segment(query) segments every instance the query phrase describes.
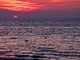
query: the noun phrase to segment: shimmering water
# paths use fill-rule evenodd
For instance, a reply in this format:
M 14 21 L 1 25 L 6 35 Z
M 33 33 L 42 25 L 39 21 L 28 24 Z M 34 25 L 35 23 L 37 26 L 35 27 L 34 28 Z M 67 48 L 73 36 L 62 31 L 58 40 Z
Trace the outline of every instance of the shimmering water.
M 0 23 L 0 60 L 28 60 L 80 60 L 80 24 L 79 20 L 73 20 L 73 19 L 69 21 L 70 20 L 58 20 L 60 21 L 54 20 L 34 20 L 36 19 L 31 20 L 17 19 L 19 20 L 15 19 L 12 20 L 8 19 L 4 19 L 2 20 L 1 18 Z

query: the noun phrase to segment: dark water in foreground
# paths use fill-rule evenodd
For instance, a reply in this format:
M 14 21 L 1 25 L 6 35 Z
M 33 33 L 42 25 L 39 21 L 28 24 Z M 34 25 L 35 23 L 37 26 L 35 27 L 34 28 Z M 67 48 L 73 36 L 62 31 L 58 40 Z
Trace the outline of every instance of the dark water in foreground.
M 80 22 L 78 18 L 78 20 L 76 19 L 68 20 L 70 19 L 58 20 L 26 20 L 22 19 L 16 20 L 18 19 L 11 20 L 3 19 L 5 20 L 0 20 L 0 60 L 80 60 Z

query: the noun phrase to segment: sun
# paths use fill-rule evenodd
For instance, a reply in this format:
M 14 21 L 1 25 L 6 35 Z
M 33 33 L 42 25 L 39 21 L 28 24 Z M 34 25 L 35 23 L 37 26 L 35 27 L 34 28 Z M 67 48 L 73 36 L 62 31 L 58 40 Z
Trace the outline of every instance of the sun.
M 13 18 L 18 18 L 18 16 L 16 15 L 14 15 Z

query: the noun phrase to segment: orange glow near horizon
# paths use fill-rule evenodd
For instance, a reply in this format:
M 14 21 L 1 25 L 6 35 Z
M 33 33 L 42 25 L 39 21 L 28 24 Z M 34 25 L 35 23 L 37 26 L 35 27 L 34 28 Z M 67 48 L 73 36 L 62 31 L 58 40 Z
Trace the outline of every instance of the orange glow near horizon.
M 79 5 L 80 7 L 80 0 L 26 0 L 28 1 L 24 0 L 0 0 L 0 9 L 6 10 L 10 10 L 23 12 L 28 11 L 33 11 L 39 9 L 47 9 L 45 10 L 49 9 L 47 10 L 52 9 L 59 9 L 72 8 L 80 8 Z

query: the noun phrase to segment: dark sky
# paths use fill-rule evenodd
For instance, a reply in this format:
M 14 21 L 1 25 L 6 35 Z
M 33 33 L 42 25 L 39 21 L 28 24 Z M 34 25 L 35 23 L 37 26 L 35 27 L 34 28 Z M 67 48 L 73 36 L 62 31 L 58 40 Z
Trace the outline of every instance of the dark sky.
M 28 1 L 24 0 L 0 0 L 0 18 L 13 18 L 14 16 L 18 16 L 18 18 L 76 18 L 76 17 L 80 18 L 80 0 L 26 0 Z

